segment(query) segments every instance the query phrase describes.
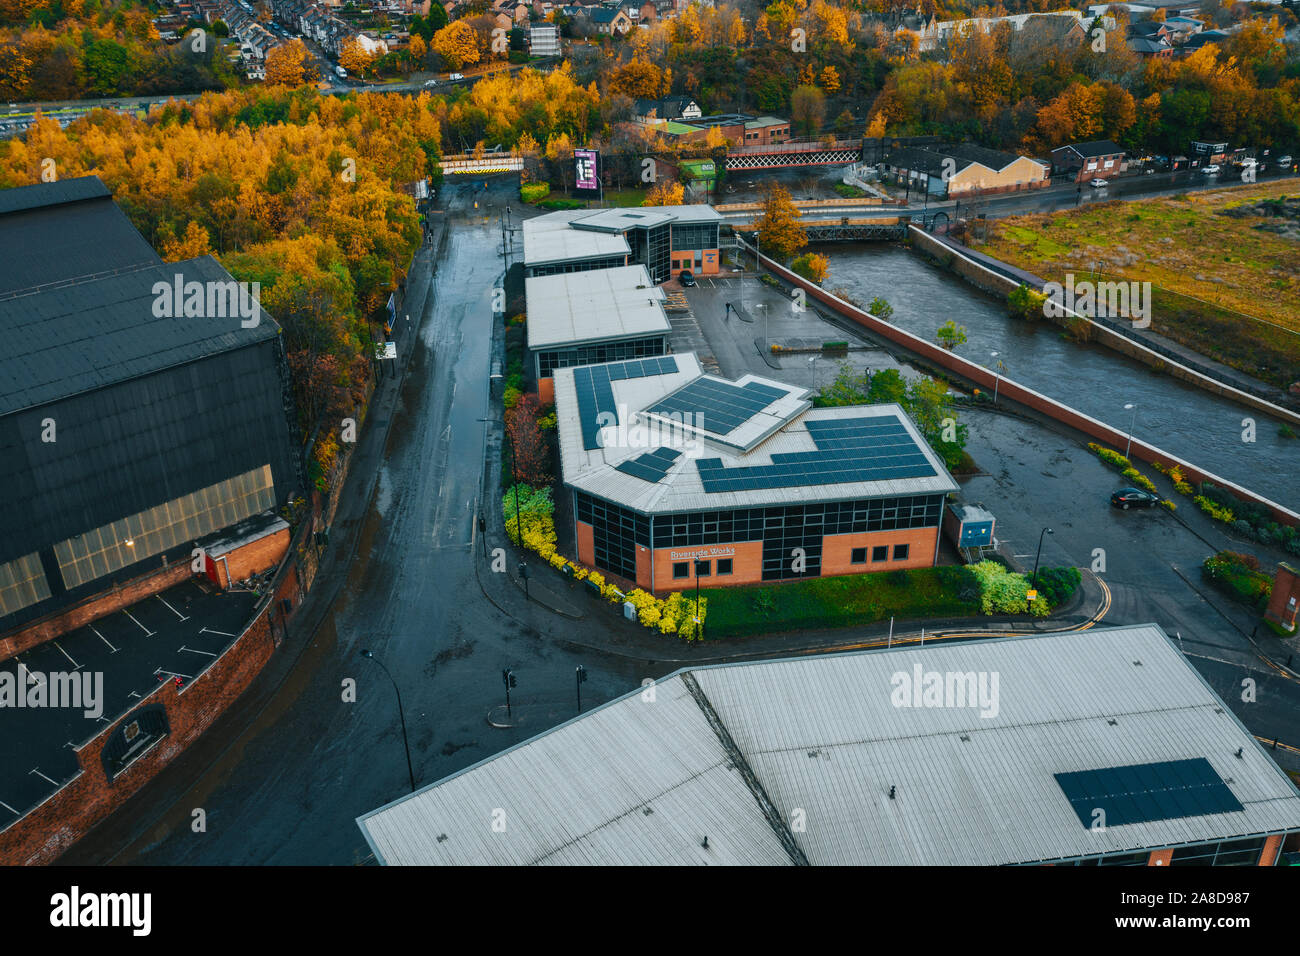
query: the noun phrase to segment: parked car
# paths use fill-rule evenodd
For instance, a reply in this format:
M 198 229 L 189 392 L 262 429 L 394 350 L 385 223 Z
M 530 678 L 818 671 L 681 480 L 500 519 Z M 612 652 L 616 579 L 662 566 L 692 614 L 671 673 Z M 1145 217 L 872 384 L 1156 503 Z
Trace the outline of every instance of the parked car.
M 696 281 L 692 271 L 688 270 L 683 270 L 679 275 L 680 284 L 684 287 L 692 287 L 696 286 Z
M 1094 178 L 1089 183 L 1090 187 L 1095 189 L 1098 188 L 1105 188 L 1108 184 L 1106 180 L 1099 178 Z
M 436 86 L 437 82 L 436 78 L 427 80 L 423 85 L 427 88 L 431 88 Z
M 1160 496 L 1139 488 L 1126 487 L 1113 492 L 1110 499 L 1112 506 L 1127 510 L 1131 507 L 1152 507 L 1160 502 Z
M 1279 168 L 1285 168 L 1291 166 L 1293 162 L 1293 157 L 1288 154 L 1278 157 L 1277 161 Z
M 464 75 L 460 73 L 451 73 L 447 76 L 448 81 L 458 81 L 464 79 Z
M 1218 164 L 1210 164 L 1202 168 L 1202 172 L 1207 175 L 1215 175 L 1217 174 L 1222 170 Z

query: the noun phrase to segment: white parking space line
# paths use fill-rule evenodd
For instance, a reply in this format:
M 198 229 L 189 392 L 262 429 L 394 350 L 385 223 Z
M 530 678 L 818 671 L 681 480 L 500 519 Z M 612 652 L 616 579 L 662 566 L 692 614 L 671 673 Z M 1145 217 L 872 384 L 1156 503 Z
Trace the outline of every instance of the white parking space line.
M 192 653 L 196 653 L 216 658 L 218 654 L 197 649 L 191 649 L 185 646 L 182 646 L 177 650 L 182 651 L 187 651 Z
M 119 650 L 111 644 L 97 629 L 90 625 L 90 630 L 102 641 L 109 647 L 112 653 L 116 653 Z
M 25 664 L 18 660 L 17 664 L 19 668 L 21 668 L 24 673 L 26 675 L 30 675 L 39 686 L 45 683 L 44 677 L 30 670 Z M 26 676 L 24 676 L 24 681 L 26 680 Z
M 34 774 L 41 777 L 53 785 L 57 787 L 58 785 L 57 781 L 40 772 L 38 768 L 35 768 L 29 772 L 29 775 Z
M 0 806 L 12 813 L 18 816 L 18 812 L 11 807 L 7 804 L 0 800 Z
M 178 616 L 181 622 L 189 620 L 189 617 L 182 614 L 159 595 L 154 595 L 156 599 L 162 603 Z
M 53 645 L 72 663 L 75 669 L 80 669 L 81 665 L 72 658 L 61 646 L 57 641 L 52 641 Z
M 180 677 L 189 680 L 195 679 L 194 676 L 182 673 L 159 668 L 155 673 L 165 675 L 169 677 Z
M 128 610 L 123 609 L 123 613 L 127 616 L 143 630 L 145 631 L 146 636 L 154 636 L 156 632 L 151 631 L 135 618 Z
M 233 638 L 238 636 L 238 635 L 211 629 L 205 627 L 200 629 L 200 633 L 210 633 Z

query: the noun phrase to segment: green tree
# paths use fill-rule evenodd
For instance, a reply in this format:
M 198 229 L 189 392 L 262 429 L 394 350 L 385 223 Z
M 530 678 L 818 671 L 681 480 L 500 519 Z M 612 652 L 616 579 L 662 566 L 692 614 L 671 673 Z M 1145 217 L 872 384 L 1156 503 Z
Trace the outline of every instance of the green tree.
M 963 344 L 967 341 L 967 330 L 965 326 L 958 326 L 952 319 L 937 329 L 936 335 L 937 341 L 947 349 L 952 350 L 957 346 Z

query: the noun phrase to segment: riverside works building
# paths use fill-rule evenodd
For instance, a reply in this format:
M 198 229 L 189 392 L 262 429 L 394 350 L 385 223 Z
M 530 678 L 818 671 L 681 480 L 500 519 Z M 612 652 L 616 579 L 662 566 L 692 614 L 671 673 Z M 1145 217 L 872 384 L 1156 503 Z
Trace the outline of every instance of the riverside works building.
M 821 576 L 932 566 L 937 560 L 944 498 L 959 487 L 905 412 L 894 404 L 813 409 L 808 390 L 750 374 L 732 382 L 704 372 L 693 352 L 553 370 L 563 486 L 571 493 L 578 557 L 583 563 L 654 593 L 703 585 L 751 584 Z
M 161 289 L 237 289 L 234 279 L 210 256 L 164 264 L 94 176 L 0 191 L 0 482 L 7 505 L 0 513 L 0 650 L 13 653 L 176 583 L 176 573 L 189 574 L 194 546 L 221 538 L 230 547 L 226 567 L 243 567 L 234 551 L 272 533 L 287 546 L 288 526 L 274 514 L 301 485 L 301 462 L 294 438 L 289 372 L 279 326 L 256 306 L 256 321 L 244 314 L 167 315 L 158 305 Z M 258 560 L 275 564 L 263 542 Z

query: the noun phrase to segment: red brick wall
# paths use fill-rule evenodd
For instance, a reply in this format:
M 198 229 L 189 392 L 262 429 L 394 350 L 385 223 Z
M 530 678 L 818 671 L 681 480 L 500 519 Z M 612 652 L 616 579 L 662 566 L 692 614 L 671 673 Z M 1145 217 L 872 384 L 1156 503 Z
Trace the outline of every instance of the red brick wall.
M 1259 866 L 1271 866 L 1275 865 L 1277 856 L 1281 848 L 1283 839 L 1282 835 L 1274 835 L 1267 838 L 1259 861 Z
M 652 558 L 650 549 L 645 546 L 636 545 L 636 585 L 646 591 L 652 591 L 652 581 L 651 576 Z
M 763 257 L 764 267 L 787 282 L 804 289 L 813 298 L 875 333 L 898 344 L 909 351 L 975 385 L 992 390 L 996 376 L 994 372 L 958 356 L 944 348 L 879 319 L 839 299 L 820 287 L 801 278 L 767 257 Z M 1128 433 L 1105 424 L 1002 376 L 998 387 L 1000 396 L 1040 412 L 1112 447 L 1124 447 Z M 1210 481 L 1241 499 L 1258 503 L 1268 508 L 1278 522 L 1294 526 L 1300 525 L 1300 514 L 1140 440 L 1133 437 L 1129 458 L 1146 462 L 1158 460 L 1166 464 L 1178 464 L 1189 482 Z M 914 238 L 929 236 L 913 227 L 910 234 Z
M 552 377 L 537 379 L 539 400 L 543 406 L 554 403 L 554 382 Z
M 1296 624 L 1297 616 L 1296 604 L 1289 604 L 1293 598 L 1300 605 L 1300 572 L 1286 563 L 1281 563 L 1277 568 L 1271 597 L 1264 616 L 1270 620 L 1291 628 Z
M 729 545 L 695 546 L 675 548 L 660 548 L 654 550 L 654 577 L 656 592 L 678 590 L 696 587 L 693 559 L 681 557 L 687 553 L 703 551 L 714 553 L 700 555 L 699 560 L 710 560 L 714 566 L 710 577 L 700 579 L 701 587 L 759 583 L 762 579 L 762 541 L 754 542 L 739 542 Z M 691 574 L 688 578 L 673 580 L 672 565 L 682 560 L 691 561 Z M 716 573 L 716 563 L 719 558 L 731 558 L 733 562 L 733 575 L 719 577 Z M 734 549 L 734 554 L 722 553 L 728 549 Z
M 120 586 L 92 596 L 73 606 L 7 633 L 0 641 L 0 660 L 5 660 L 23 651 L 85 625 L 148 597 L 188 580 L 192 575 L 189 560 L 174 562 L 168 566 L 138 577 Z
M 1149 855 L 1148 866 L 1170 866 L 1173 851 L 1172 849 L 1153 850 Z
M 167 681 L 140 702 L 140 707 L 158 703 L 165 705 L 170 733 L 109 782 L 100 757 L 111 734 L 132 715 L 127 714 L 76 751 L 82 772 L 53 796 L 0 833 L 0 865 L 50 864 L 78 839 L 117 808 L 189 745 L 242 693 L 270 657 L 274 644 L 264 612 L 204 674 L 182 689 Z
M 928 567 L 933 565 L 938 528 L 929 528 L 839 535 L 828 535 L 823 538 L 822 576 L 877 571 Z M 882 562 L 871 562 L 871 548 L 882 545 L 889 546 L 889 560 Z M 868 547 L 868 564 L 851 564 L 853 548 Z M 908 558 L 897 561 L 893 559 L 893 547 L 897 544 L 909 544 Z
M 594 537 L 592 525 L 579 521 L 576 524 L 576 539 L 579 562 L 594 567 Z
M 218 584 L 227 589 L 231 583 L 227 578 L 226 571 L 228 565 L 230 576 L 237 582 L 277 566 L 286 554 L 290 543 L 290 534 L 288 526 L 278 531 L 238 548 L 222 558 L 215 560 Z

